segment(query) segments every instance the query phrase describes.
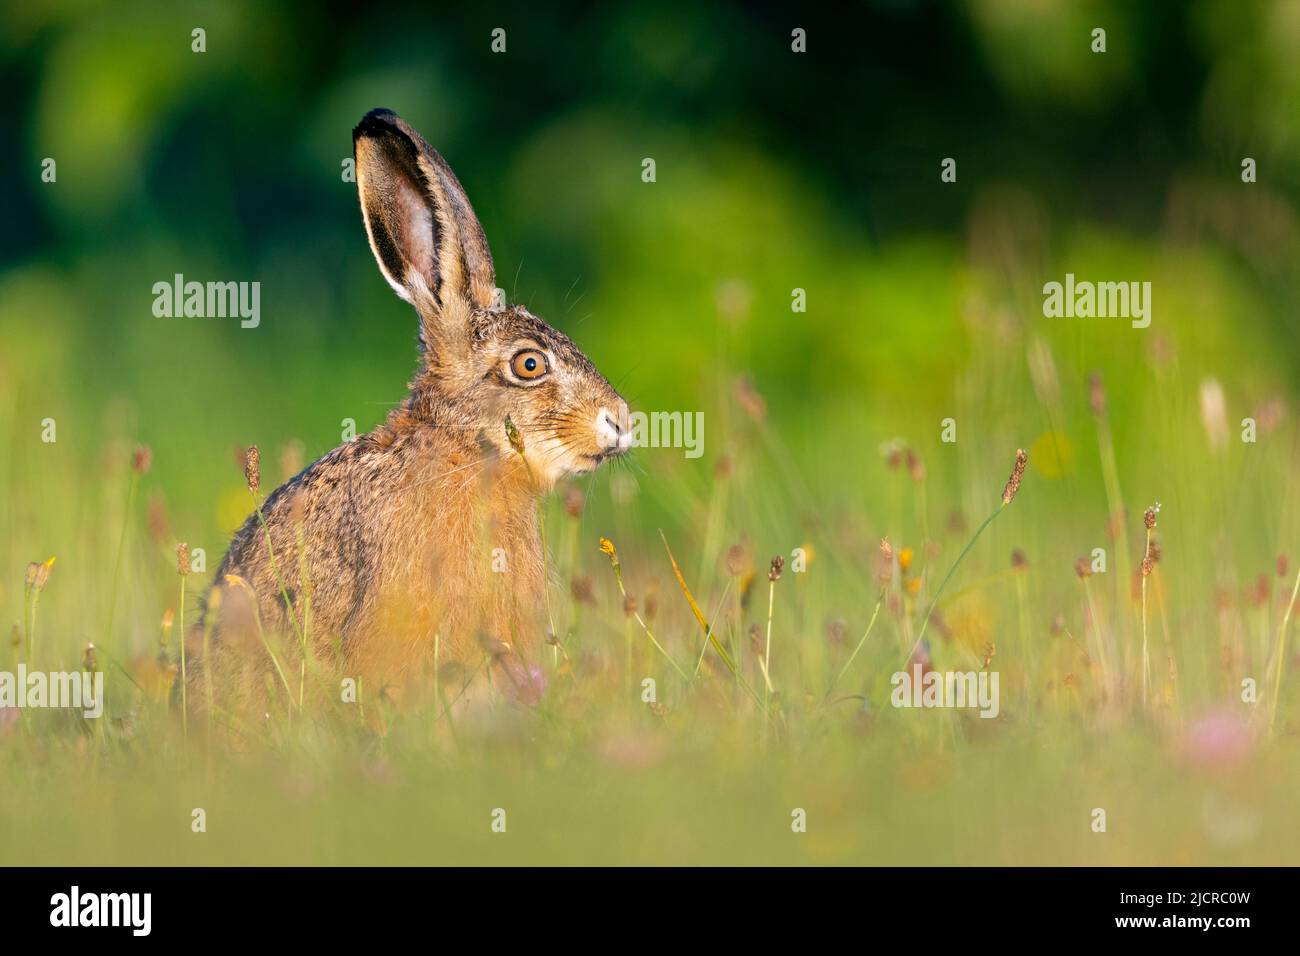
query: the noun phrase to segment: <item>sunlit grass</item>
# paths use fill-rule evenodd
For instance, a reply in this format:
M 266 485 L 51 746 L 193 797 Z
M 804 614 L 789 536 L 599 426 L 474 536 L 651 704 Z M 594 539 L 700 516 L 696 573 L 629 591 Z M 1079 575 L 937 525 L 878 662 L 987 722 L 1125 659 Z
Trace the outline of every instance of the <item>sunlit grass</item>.
M 36 515 L 22 523 L 21 547 L 39 555 L 53 540 L 78 542 L 20 596 L 48 625 L 5 650 L 45 668 L 75 668 L 85 642 L 107 646 L 108 712 L 99 724 L 58 712 L 5 712 L 0 722 L 4 862 L 332 863 L 527 862 L 1229 863 L 1294 861 L 1300 840 L 1288 821 L 1300 770 L 1296 757 L 1292 614 L 1299 578 L 1276 542 L 1295 532 L 1292 424 L 1256 448 L 1211 450 L 1198 407 L 1163 423 L 1159 469 L 1118 462 L 1123 480 L 1164 501 L 1158 527 L 1138 509 L 1121 525 L 1107 519 L 1117 483 L 1107 463 L 1109 438 L 1086 413 L 1063 435 L 1102 454 L 1057 477 L 1020 460 L 1002 488 L 1015 445 L 977 448 L 950 460 L 918 436 L 851 458 L 876 496 L 865 502 L 854 491 L 859 474 L 798 456 L 751 384 L 723 392 L 733 430 L 725 465 L 711 464 L 710 493 L 699 494 L 670 450 L 642 450 L 638 467 L 603 474 L 546 503 L 555 643 L 538 657 L 548 690 L 536 708 L 481 694 L 466 712 L 452 706 L 483 671 L 429 670 L 430 695 L 395 706 L 367 687 L 354 704 L 337 699 L 342 673 L 328 661 L 301 661 L 300 635 L 262 635 L 277 676 L 264 720 L 253 725 L 216 713 L 228 736 L 216 747 L 185 718 L 194 700 L 168 694 L 202 576 L 177 574 L 172 533 L 126 502 L 157 490 L 146 459 L 120 457 L 97 472 L 20 471 L 7 498 L 20 498 L 35 473 L 76 495 L 75 514 L 99 516 L 69 540 L 67 515 Z M 894 709 L 889 676 L 919 661 L 926 668 L 1000 672 L 1002 713 L 988 721 L 970 711 Z M 1282 505 L 1275 539 L 1249 514 L 1252 501 Z M 637 515 L 642 507 L 679 514 L 668 531 Z M 703 564 L 684 567 L 673 553 L 703 548 Z M 207 811 L 208 833 L 190 832 L 193 808 Z M 491 833 L 491 812 L 507 810 L 507 834 Z M 105 634 L 103 609 L 121 605 L 120 623 Z M 808 833 L 791 832 L 794 809 L 807 811 Z M 1107 833 L 1092 832 L 1094 808 L 1107 811 Z M 1124 552 L 1134 577 L 1115 581 Z M 1243 701 L 1243 679 L 1254 681 L 1255 703 Z M 804 443 L 842 441 L 832 430 Z M 1090 401 L 1081 375 L 1076 400 Z

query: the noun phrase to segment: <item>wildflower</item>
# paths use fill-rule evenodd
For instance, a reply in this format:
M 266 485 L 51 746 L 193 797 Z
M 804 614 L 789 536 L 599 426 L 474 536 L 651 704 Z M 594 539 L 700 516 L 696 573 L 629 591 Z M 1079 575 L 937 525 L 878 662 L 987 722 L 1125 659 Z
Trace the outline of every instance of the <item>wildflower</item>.
M 1247 719 L 1228 709 L 1220 709 L 1205 714 L 1194 720 L 1181 740 L 1179 750 L 1184 759 L 1205 768 L 1218 771 L 1235 768 L 1249 759 L 1256 745 L 1257 734 Z

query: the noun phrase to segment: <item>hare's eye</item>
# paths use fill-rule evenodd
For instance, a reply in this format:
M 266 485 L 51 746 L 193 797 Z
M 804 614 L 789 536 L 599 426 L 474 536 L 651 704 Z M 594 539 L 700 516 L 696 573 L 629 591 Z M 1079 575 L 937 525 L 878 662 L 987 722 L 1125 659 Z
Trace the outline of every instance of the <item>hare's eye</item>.
M 535 380 L 546 374 L 548 370 L 546 358 L 539 350 L 525 350 L 516 354 L 511 361 L 511 369 L 518 378 L 526 380 Z

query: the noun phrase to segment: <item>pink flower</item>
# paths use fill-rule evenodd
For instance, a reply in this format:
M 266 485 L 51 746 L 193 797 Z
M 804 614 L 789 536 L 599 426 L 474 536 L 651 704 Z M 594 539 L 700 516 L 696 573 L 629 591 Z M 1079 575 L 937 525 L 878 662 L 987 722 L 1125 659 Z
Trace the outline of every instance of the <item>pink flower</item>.
M 1223 769 L 1241 764 L 1251 756 L 1256 743 L 1256 732 L 1247 719 L 1230 709 L 1218 709 L 1207 713 L 1193 721 L 1184 734 L 1179 747 L 1180 756 L 1194 764 L 1209 769 Z
M 536 706 L 540 701 L 546 689 L 547 683 L 541 667 L 535 664 L 530 664 L 526 667 L 514 657 L 502 660 L 503 666 L 510 678 L 509 682 L 503 682 L 503 686 L 508 696 L 529 706 Z

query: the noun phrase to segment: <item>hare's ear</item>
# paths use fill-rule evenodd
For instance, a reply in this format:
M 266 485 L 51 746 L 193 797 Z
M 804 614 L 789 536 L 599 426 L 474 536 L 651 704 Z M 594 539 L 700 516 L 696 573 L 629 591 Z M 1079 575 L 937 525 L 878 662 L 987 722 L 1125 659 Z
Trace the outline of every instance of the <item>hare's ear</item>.
M 415 305 L 422 318 L 422 341 L 427 348 L 468 321 L 468 310 L 491 308 L 495 297 L 495 279 L 491 255 L 480 224 L 456 176 L 439 154 L 413 129 L 393 112 L 377 108 L 366 115 L 353 131 L 356 172 L 360 201 L 369 241 L 383 275 L 400 296 Z

